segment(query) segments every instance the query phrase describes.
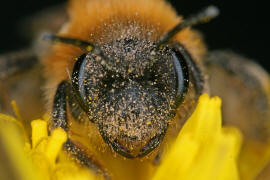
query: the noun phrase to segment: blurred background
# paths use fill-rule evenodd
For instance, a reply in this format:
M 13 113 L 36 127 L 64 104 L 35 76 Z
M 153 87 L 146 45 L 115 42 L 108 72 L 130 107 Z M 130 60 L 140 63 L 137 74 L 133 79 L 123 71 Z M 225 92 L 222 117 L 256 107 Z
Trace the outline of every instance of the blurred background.
M 265 67 L 270 72 L 270 67 L 268 64 L 269 45 L 267 40 L 269 37 L 269 30 L 266 26 L 270 24 L 267 18 L 267 10 L 263 10 L 266 5 L 262 4 L 262 1 L 246 1 L 240 0 L 236 1 L 230 0 L 169 0 L 177 10 L 179 14 L 186 16 L 197 12 L 201 9 L 209 5 L 214 4 L 220 8 L 221 14 L 218 18 L 208 24 L 197 26 L 196 28 L 203 32 L 205 40 L 208 45 L 209 49 L 231 49 L 239 53 L 255 60 Z M 21 30 L 18 25 L 19 22 L 26 17 L 36 13 L 43 9 L 66 2 L 65 0 L 44 0 L 40 1 L 34 0 L 22 0 L 10 1 L 4 0 L 0 7 L 0 20 L 1 24 L 0 33 L 1 38 L 0 49 L 0 53 L 9 51 L 23 47 L 30 43 L 19 34 Z

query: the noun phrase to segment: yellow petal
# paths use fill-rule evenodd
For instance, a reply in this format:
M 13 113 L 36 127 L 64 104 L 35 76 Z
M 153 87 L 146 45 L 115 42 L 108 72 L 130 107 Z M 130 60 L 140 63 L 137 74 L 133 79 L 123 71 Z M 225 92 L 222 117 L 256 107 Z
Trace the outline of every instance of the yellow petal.
M 208 95 L 205 94 L 200 97 L 197 107 L 192 115 L 185 124 L 169 152 L 164 158 L 163 162 L 157 170 L 153 180 L 173 179 L 186 180 L 207 180 L 211 179 L 220 180 L 224 180 L 228 179 L 233 180 L 238 180 L 239 178 L 236 160 L 241 144 L 241 133 L 234 129 L 222 129 L 221 120 L 221 100 L 216 97 L 210 99 Z
M 97 180 L 95 176 L 87 169 L 81 167 L 75 164 L 70 163 L 66 163 L 66 164 L 63 163 L 56 166 L 55 171 L 53 175 L 53 176 L 55 179 L 56 180 Z
M 0 114 L 0 152 L 7 152 L 7 154 L 0 154 L 0 160 L 2 155 L 7 156 L 7 160 L 4 165 L 1 161 L 0 164 L 0 179 L 9 179 L 15 175 L 18 179 L 25 180 L 52 180 L 50 179 L 59 180 L 97 180 L 98 177 L 96 176 L 86 168 L 84 168 L 73 162 L 66 155 L 57 162 L 56 159 L 58 157 L 63 145 L 67 138 L 67 135 L 65 131 L 61 129 L 57 129 L 53 130 L 51 136 L 48 137 L 47 122 L 42 120 L 36 120 L 31 122 L 32 130 L 32 145 L 29 143 L 24 141 L 22 128 L 23 128 L 21 123 L 11 116 Z M 7 167 L 6 167 L 8 163 L 10 170 L 6 172 Z
M 46 156 L 48 157 L 51 164 L 54 165 L 55 163 L 56 158 L 62 148 L 62 146 L 67 139 L 67 135 L 65 131 L 64 130 L 59 128 L 60 129 L 55 129 L 52 133 L 51 137 L 49 138 L 47 146 L 45 152 Z
M 0 112 L 0 125 L 4 130 L 5 125 L 8 124 L 15 124 L 22 132 L 22 137 L 24 137 L 24 141 L 26 142 L 30 141 L 29 140 L 26 133 L 25 129 L 21 122 L 16 119 L 13 117 L 8 115 L 2 114 Z
M 12 101 L 11 102 L 12 107 L 17 119 L 19 120 L 17 121 L 23 122 L 23 119 L 20 112 L 16 102 L 14 100 Z
M 35 148 L 36 146 L 42 139 L 47 138 L 48 134 L 47 127 L 47 122 L 42 120 L 35 120 L 31 122 L 32 132 L 32 147 Z
M 35 180 L 38 178 L 37 174 L 33 171 L 33 167 L 31 163 L 27 158 L 27 156 L 25 152 L 24 151 L 24 144 L 25 142 L 23 137 L 24 137 L 23 131 L 21 131 L 21 126 L 13 117 L 1 114 L 0 115 L 0 140 L 3 145 L 4 145 L 1 150 L 5 149 L 3 150 L 6 152 L 7 158 L 6 156 L 7 161 L 5 161 L 5 165 L 9 165 L 11 169 L 10 172 L 1 172 L 0 178 L 1 177 L 2 179 L 6 173 L 7 180 L 8 178 L 9 180 L 11 175 L 14 175 L 18 177 L 22 180 Z

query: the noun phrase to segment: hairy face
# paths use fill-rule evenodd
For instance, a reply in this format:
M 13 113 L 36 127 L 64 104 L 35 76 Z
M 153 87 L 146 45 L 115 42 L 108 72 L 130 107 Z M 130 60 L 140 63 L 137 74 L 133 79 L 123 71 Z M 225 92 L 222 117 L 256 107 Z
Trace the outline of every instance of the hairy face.
M 183 90 L 183 75 L 178 71 L 179 61 L 171 48 L 157 48 L 153 43 L 135 38 L 123 38 L 101 46 L 102 55 L 96 54 L 92 52 L 82 55 L 79 59 L 80 63 L 80 67 L 74 80 L 78 87 L 80 96 L 83 101 L 90 119 L 97 125 L 102 136 L 106 141 L 116 146 L 120 146 L 128 151 L 132 150 L 135 153 L 139 153 L 142 148 L 148 144 L 155 138 L 163 136 L 168 126 L 168 122 L 175 114 L 177 97 Z

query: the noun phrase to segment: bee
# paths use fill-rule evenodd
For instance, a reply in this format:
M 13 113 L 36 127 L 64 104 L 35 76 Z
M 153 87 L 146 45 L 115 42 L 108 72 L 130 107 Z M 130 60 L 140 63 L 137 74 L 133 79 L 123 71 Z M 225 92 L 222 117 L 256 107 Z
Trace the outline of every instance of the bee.
M 152 170 L 154 165 L 162 159 L 162 155 L 168 145 L 177 135 L 183 124 L 190 116 L 194 110 L 199 96 L 203 93 L 220 96 L 224 100 L 223 111 L 224 123 L 238 127 L 244 135 L 247 147 L 251 141 L 266 144 L 269 137 L 269 76 L 262 68 L 248 59 L 229 51 L 216 51 L 208 52 L 200 34 L 190 28 L 198 24 L 207 22 L 218 15 L 218 8 L 210 6 L 201 12 L 186 19 L 178 16 L 174 9 L 164 0 L 139 0 L 135 1 L 127 0 L 70 0 L 68 12 L 70 18 L 62 17 L 66 20 L 57 35 L 51 34 L 46 34 L 43 39 L 55 42 L 47 48 L 37 48 L 1 57 L 0 66 L 0 79 L 7 79 L 19 72 L 41 64 L 45 80 L 44 91 L 46 103 L 46 110 L 51 113 L 50 129 L 62 128 L 70 135 L 64 146 L 65 150 L 80 163 L 95 172 L 103 175 L 105 179 L 119 179 L 124 178 L 133 179 L 147 179 L 147 174 L 138 173 Z M 38 73 L 40 69 L 32 74 L 24 83 L 39 84 L 43 77 L 33 75 Z M 42 95 L 38 90 L 38 96 L 30 95 L 37 98 L 28 105 L 36 108 L 35 104 Z M 36 52 L 41 49 L 47 49 L 38 62 Z M 0 85 L 8 90 L 15 87 L 7 83 Z M 7 97 L 1 94 L 2 102 Z M 4 103 L 1 103 L 2 109 L 6 109 Z M 39 114 L 44 110 L 34 110 Z

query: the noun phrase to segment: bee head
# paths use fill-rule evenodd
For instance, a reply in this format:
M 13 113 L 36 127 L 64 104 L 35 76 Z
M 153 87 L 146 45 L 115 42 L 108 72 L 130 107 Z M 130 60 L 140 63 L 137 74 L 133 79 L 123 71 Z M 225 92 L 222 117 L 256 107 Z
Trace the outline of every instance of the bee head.
M 101 46 L 97 54 L 93 51 L 82 55 L 75 64 L 72 79 L 72 83 L 76 90 L 90 119 L 97 125 L 104 140 L 112 146 L 114 150 L 125 156 L 138 156 L 146 154 L 157 146 L 162 139 L 167 129 L 169 120 L 175 116 L 176 109 L 187 88 L 188 80 L 187 68 L 183 60 L 180 60 L 174 50 L 168 47 L 161 48 L 151 42 L 133 38 L 128 39 L 124 38 Z
M 169 124 L 169 120 L 175 116 L 177 107 L 178 107 L 186 92 L 189 84 L 189 69 L 192 65 L 192 61 L 186 62 L 191 58 L 183 47 L 178 43 L 169 43 L 170 39 L 182 29 L 200 23 L 205 22 L 219 14 L 215 7 L 209 7 L 204 11 L 177 25 L 172 29 L 163 35 L 158 42 L 149 41 L 138 36 L 132 37 L 121 37 L 108 43 L 97 46 L 85 41 L 69 38 L 65 38 L 52 35 L 48 36 L 47 39 L 58 41 L 78 46 L 88 51 L 80 56 L 74 66 L 72 76 L 72 84 L 74 91 L 77 95 L 79 103 L 87 114 L 90 120 L 98 127 L 99 131 L 105 142 L 111 146 L 115 151 L 124 156 L 129 158 L 136 157 L 141 157 L 147 154 L 157 147 L 161 143 Z

